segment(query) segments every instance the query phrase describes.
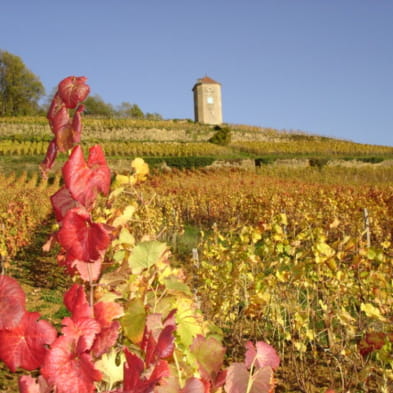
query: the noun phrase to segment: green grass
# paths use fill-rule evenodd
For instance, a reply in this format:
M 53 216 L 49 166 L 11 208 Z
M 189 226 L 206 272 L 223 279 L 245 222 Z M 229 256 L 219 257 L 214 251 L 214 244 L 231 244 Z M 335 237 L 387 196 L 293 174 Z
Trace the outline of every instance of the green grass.
M 192 254 L 192 250 L 198 247 L 201 235 L 200 230 L 197 226 L 190 225 L 186 225 L 182 234 L 175 236 L 172 243 L 172 247 L 174 251 L 179 258 L 186 257 Z

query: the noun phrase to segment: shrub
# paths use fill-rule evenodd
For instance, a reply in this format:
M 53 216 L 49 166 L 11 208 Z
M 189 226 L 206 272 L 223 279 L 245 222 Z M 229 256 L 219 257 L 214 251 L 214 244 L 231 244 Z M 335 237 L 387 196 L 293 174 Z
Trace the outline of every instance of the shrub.
M 208 142 L 220 145 L 225 146 L 229 145 L 231 141 L 231 136 L 230 129 L 226 127 L 215 126 L 214 128 L 216 131 L 214 135 L 208 140 Z
M 319 169 L 320 169 L 326 165 L 329 161 L 329 159 L 327 158 L 310 158 L 309 161 L 310 166 L 312 167 L 316 167 Z
M 257 157 L 259 158 L 255 158 L 255 166 L 259 167 L 263 165 L 266 165 L 274 163 L 276 160 L 276 158 L 274 157 Z
M 188 157 L 150 157 L 144 158 L 146 162 L 150 165 L 154 167 L 159 165 L 165 162 L 169 167 L 173 167 L 187 169 L 203 167 L 211 165 L 215 160 L 215 158 L 210 156 L 206 157 L 201 157 L 192 156 Z

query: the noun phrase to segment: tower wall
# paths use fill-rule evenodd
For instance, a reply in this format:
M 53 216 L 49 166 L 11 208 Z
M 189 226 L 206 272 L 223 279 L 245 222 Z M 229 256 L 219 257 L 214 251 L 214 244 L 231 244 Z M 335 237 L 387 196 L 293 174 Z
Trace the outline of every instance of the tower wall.
M 221 84 L 218 83 L 207 77 L 201 79 L 195 84 L 193 89 L 194 97 L 194 109 L 195 121 L 200 123 L 217 125 L 223 123 L 222 110 L 222 105 Z

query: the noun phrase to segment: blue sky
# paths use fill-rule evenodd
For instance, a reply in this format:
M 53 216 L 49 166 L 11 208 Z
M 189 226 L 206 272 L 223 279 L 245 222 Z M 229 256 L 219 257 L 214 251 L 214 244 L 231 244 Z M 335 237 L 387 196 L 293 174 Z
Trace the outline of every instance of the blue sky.
M 87 77 L 93 94 L 98 94 L 107 102 L 117 105 L 124 101 L 138 104 L 144 112 L 158 112 L 165 118 L 193 118 L 192 88 L 197 79 L 207 75 L 221 83 L 223 98 L 223 116 L 225 122 L 295 130 L 367 143 L 393 146 L 393 0 L 110 0 L 0 0 L 0 48 L 21 57 L 28 68 L 40 77 L 48 93 L 67 75 L 83 75 Z

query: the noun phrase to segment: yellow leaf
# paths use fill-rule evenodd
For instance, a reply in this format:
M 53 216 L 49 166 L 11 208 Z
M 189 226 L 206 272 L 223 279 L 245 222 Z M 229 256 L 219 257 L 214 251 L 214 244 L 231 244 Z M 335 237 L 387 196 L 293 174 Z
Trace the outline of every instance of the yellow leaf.
M 324 304 L 322 300 L 319 300 L 319 305 L 321 306 L 322 310 L 326 312 L 327 310 L 327 305 L 325 303 Z
M 288 272 L 283 271 L 285 272 L 276 271 L 276 274 L 275 274 L 279 281 L 284 283 L 288 281 Z
M 306 345 L 302 342 L 295 342 L 294 345 L 296 349 L 297 350 L 302 353 L 305 353 L 307 349 Z
M 306 332 L 306 337 L 310 340 L 314 340 L 315 338 L 315 332 L 313 330 L 307 329 Z
M 316 248 L 318 251 L 320 253 L 325 256 L 329 257 L 333 256 L 335 252 L 334 251 L 327 243 L 323 242 L 319 242 L 318 244 L 317 242 Z
M 280 218 L 281 224 L 286 225 L 288 225 L 287 215 L 285 213 L 281 213 L 280 216 Z
M 130 176 L 125 175 L 117 174 L 113 183 L 113 187 L 115 187 L 115 188 L 120 186 L 125 185 L 130 183 Z
M 113 223 L 114 226 L 120 226 L 126 224 L 131 218 L 136 210 L 134 206 L 130 205 L 128 205 L 120 216 L 115 219 Z
M 187 348 L 191 345 L 194 338 L 199 334 L 203 334 L 203 318 L 198 309 L 194 305 L 192 300 L 184 297 L 178 296 L 174 305 L 177 310 L 175 316 L 177 324 L 177 329 L 176 331 L 182 344 Z
M 387 319 L 384 317 L 383 316 L 378 308 L 373 305 L 369 303 L 362 303 L 361 306 L 361 311 L 363 311 L 367 316 L 371 318 L 375 318 L 383 322 L 387 322 Z
M 340 220 L 336 217 L 332 223 L 330 223 L 329 227 L 332 229 L 337 228 L 339 226 L 340 222 Z
M 103 380 L 109 385 L 108 390 L 111 390 L 114 385 L 118 382 L 123 381 L 123 370 L 125 359 L 124 353 L 119 353 L 119 360 L 115 349 L 110 352 L 102 355 L 101 359 L 96 362 L 95 365 L 99 371 L 101 371 L 103 375 Z
M 140 181 L 142 181 L 146 179 L 146 177 L 149 173 L 149 169 L 148 165 L 143 159 L 138 157 L 139 158 L 136 158 L 132 161 L 131 166 L 135 171 L 136 179 Z

